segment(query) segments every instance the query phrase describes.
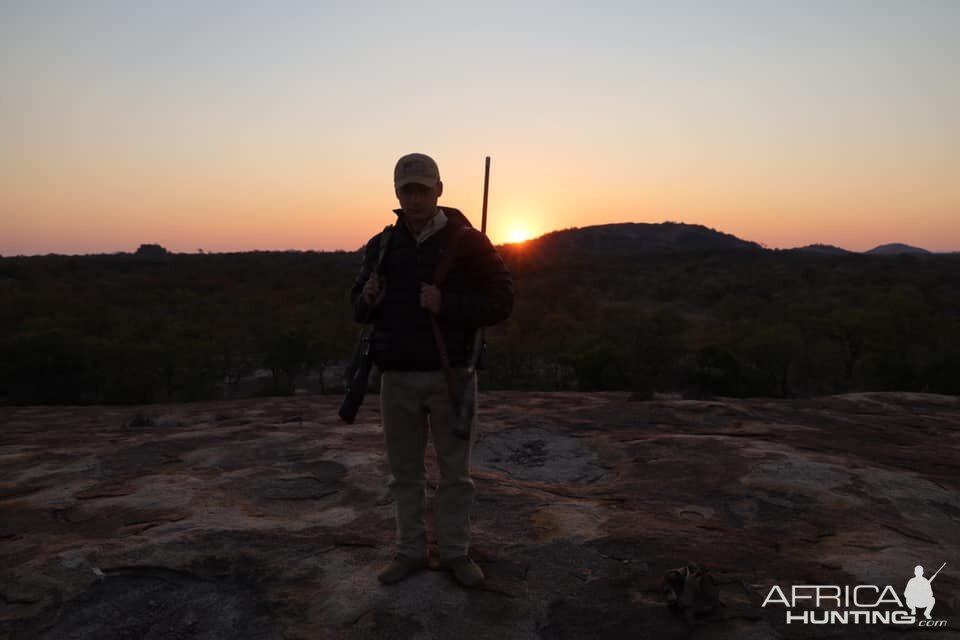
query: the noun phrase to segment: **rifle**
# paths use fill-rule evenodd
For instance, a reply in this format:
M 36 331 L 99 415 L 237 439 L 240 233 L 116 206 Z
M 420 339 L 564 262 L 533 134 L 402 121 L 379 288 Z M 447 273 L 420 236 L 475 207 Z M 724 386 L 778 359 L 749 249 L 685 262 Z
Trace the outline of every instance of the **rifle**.
M 361 332 L 351 362 L 346 371 L 347 387 L 345 397 L 338 412 L 339 417 L 347 424 L 353 424 L 359 408 L 362 404 L 367 390 L 369 377 L 372 367 L 372 326 L 367 326 Z M 383 261 L 392 231 L 393 226 L 388 226 L 382 231 L 378 257 L 373 274 L 380 274 Z
M 941 566 L 929 580 L 928 582 L 932 582 L 934 580 L 945 565 L 945 561 Z
M 459 395 L 459 402 L 455 404 L 456 416 L 452 435 L 460 439 L 469 440 L 471 423 L 476 404 L 476 386 L 475 382 L 476 372 L 484 344 L 484 330 L 482 326 L 475 330 L 471 359 L 467 368 L 467 377 L 463 390 Z M 490 164 L 491 158 L 486 155 L 485 162 L 482 210 L 481 233 L 485 235 L 487 223 L 487 212 Z
M 364 329 L 361 333 L 354 351 L 354 356 L 346 372 L 347 386 L 345 397 L 338 412 L 339 417 L 347 424 L 353 424 L 359 408 L 362 404 L 367 390 L 369 377 L 372 366 L 372 356 L 370 346 L 372 342 L 371 333 Z

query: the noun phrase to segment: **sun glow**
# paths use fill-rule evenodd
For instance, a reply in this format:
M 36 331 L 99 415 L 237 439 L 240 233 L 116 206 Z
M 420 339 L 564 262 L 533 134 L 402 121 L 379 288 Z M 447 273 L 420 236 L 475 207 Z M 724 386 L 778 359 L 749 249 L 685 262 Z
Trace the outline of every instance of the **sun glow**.
M 514 225 L 508 229 L 506 236 L 506 241 L 509 243 L 521 243 L 531 238 L 532 234 L 527 227 L 520 225 Z

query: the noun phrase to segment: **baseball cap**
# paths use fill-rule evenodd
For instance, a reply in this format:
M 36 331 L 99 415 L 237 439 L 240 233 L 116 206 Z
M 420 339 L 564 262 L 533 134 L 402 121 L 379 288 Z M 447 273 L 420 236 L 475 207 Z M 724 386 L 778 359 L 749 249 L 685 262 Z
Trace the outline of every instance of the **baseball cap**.
M 433 188 L 440 180 L 439 170 L 435 161 L 427 155 L 419 153 L 411 153 L 400 158 L 396 165 L 394 173 L 394 182 L 397 189 L 409 184 L 421 184 Z

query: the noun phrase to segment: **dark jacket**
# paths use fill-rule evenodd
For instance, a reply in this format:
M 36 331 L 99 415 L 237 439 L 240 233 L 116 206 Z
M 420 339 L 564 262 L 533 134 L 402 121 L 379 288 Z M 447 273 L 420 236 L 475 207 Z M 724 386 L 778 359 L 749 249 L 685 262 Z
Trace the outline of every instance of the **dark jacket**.
M 362 266 L 351 291 L 355 321 L 374 322 L 372 349 L 374 361 L 381 370 L 436 370 L 442 367 L 430 320 L 430 312 L 420 306 L 420 282 L 432 283 L 437 264 L 456 228 L 463 226 L 472 227 L 460 239 L 441 291 L 441 309 L 437 317 L 452 366 L 464 366 L 468 363 L 475 329 L 504 321 L 513 309 L 513 286 L 510 274 L 495 248 L 483 234 L 475 230 L 459 210 L 441 206 L 448 219 L 446 226 L 417 246 L 415 239 L 402 221 L 402 210 L 395 210 L 399 220 L 393 229 L 382 265 L 386 289 L 385 298 L 374 309 L 364 302 L 360 294 L 376 264 L 380 249 L 382 232 L 370 239 L 365 249 Z

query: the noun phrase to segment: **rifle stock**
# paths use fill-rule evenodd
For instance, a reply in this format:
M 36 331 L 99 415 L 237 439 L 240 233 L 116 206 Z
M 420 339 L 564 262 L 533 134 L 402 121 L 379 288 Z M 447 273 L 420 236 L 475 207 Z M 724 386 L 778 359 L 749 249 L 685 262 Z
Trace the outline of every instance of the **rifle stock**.
M 467 380 L 460 395 L 457 407 L 456 417 L 453 429 L 453 435 L 460 439 L 467 440 L 470 438 L 471 426 L 475 412 L 476 402 L 476 384 L 474 383 L 476 372 L 474 368 L 470 367 L 467 371 Z
M 347 388 L 345 396 L 338 413 L 339 417 L 347 424 L 353 424 L 360 406 L 363 402 L 367 390 L 369 377 L 372 366 L 372 356 L 370 348 L 370 336 L 364 332 L 359 340 L 353 361 L 347 371 Z

